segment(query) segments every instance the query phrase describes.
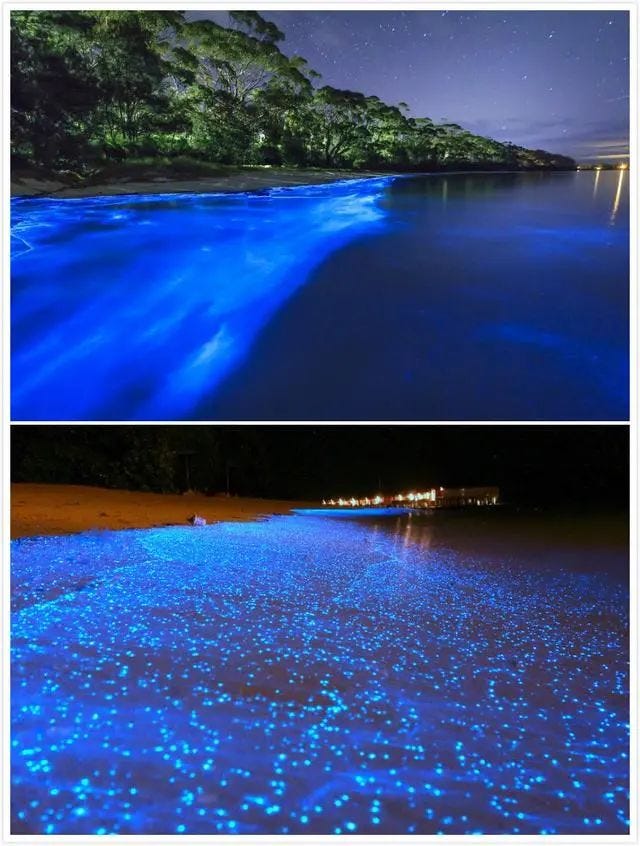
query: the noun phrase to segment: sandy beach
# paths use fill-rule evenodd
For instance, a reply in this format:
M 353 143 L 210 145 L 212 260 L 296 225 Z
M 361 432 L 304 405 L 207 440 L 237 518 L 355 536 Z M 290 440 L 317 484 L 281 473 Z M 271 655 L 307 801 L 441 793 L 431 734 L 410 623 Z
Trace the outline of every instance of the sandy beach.
M 276 514 L 287 514 L 294 508 L 310 504 L 300 502 L 193 494 L 160 494 L 107 489 L 87 486 L 18 483 L 11 486 L 11 538 L 31 536 L 69 534 L 95 529 L 102 530 L 156 527 L 166 525 L 186 525 L 189 517 L 195 513 L 205 517 L 208 523 L 224 521 L 245 521 Z
M 170 171 L 135 175 L 116 175 L 111 179 L 84 180 L 70 178 L 65 181 L 17 174 L 12 175 L 11 186 L 11 197 L 54 196 L 58 198 L 71 198 L 149 193 L 236 193 L 280 187 L 289 187 L 322 184 L 342 180 L 375 178 L 386 174 L 337 170 L 324 170 L 284 168 L 256 167 L 223 172 L 211 176 L 201 175 L 171 174 Z

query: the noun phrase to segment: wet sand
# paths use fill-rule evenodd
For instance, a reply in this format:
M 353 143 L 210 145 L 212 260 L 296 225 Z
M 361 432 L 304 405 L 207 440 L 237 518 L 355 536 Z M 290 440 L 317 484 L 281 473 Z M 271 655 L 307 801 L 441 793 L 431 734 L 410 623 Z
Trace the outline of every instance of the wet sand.
M 222 835 L 264 835 L 267 842 L 284 842 L 285 836 L 359 834 L 362 842 L 384 833 L 392 843 L 401 835 L 506 835 L 597 834 L 608 843 L 629 831 L 628 585 L 602 572 L 571 572 L 550 538 L 564 534 L 563 519 L 547 533 L 545 514 L 522 519 L 524 539 L 512 527 L 511 555 L 458 554 L 454 547 L 468 525 L 498 535 L 510 516 L 497 509 L 490 514 L 436 514 L 374 522 L 313 516 L 132 532 L 90 533 L 16 542 L 12 550 L 12 833 L 18 835 Z M 544 567 L 522 566 L 520 548 L 534 532 L 545 541 Z
M 164 175 L 144 177 L 121 176 L 102 182 L 79 181 L 75 183 L 26 176 L 13 178 L 11 184 L 11 197 L 23 197 L 52 196 L 58 198 L 68 198 L 155 193 L 235 193 L 275 188 L 322 184 L 336 181 L 373 178 L 389 174 L 332 170 L 304 170 L 281 168 L 252 168 L 213 176 L 176 176 Z
M 312 507 L 313 504 L 288 501 L 192 494 L 161 494 L 107 489 L 85 486 L 16 483 L 11 486 L 11 538 L 31 536 L 70 534 L 94 529 L 111 530 L 130 528 L 147 528 L 168 525 L 186 525 L 189 517 L 195 513 L 203 517 L 210 523 L 225 521 L 248 521 L 275 514 L 289 514 L 294 507 Z

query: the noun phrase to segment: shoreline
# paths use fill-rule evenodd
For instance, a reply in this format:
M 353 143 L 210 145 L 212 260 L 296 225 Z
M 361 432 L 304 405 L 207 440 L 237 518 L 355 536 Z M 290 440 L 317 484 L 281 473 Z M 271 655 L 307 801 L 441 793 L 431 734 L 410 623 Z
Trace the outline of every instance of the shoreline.
M 110 180 L 104 175 L 102 181 L 90 182 L 65 182 L 60 179 L 26 175 L 12 177 L 10 187 L 10 199 L 28 199 L 32 198 L 57 199 L 90 198 L 147 194 L 235 194 L 250 193 L 273 189 L 312 186 L 351 181 L 362 181 L 386 178 L 394 179 L 420 176 L 475 175 L 518 173 L 566 173 L 574 170 L 546 169 L 488 169 L 415 171 L 401 172 L 350 171 L 279 168 L 251 168 L 212 175 L 163 175 L 152 172 L 135 176 L 115 176 Z
M 12 483 L 10 497 L 10 540 L 29 537 L 73 534 L 86 531 L 156 528 L 164 526 L 187 525 L 188 516 L 197 514 L 205 518 L 208 524 L 220 522 L 245 522 L 277 515 L 292 514 L 294 508 L 312 507 L 315 503 L 238 497 L 220 495 L 208 496 L 196 493 L 169 494 L 129 491 L 88 486 L 26 483 Z
M 346 181 L 366 180 L 401 175 L 394 173 L 364 172 L 329 170 L 324 171 L 264 168 L 207 176 L 202 175 L 186 176 L 144 175 L 129 178 L 121 177 L 89 184 L 68 184 L 59 180 L 28 176 L 11 178 L 10 199 L 27 198 L 80 198 L 142 194 L 178 194 L 201 193 L 229 194 L 253 192 L 276 188 L 302 187 Z

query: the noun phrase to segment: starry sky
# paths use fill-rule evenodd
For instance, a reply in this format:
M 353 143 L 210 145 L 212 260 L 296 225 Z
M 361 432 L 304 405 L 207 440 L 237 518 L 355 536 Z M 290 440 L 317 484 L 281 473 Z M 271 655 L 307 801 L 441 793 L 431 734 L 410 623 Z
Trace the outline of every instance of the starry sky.
M 500 140 L 570 155 L 581 161 L 616 162 L 628 157 L 629 107 L 629 17 L 626 11 L 272 11 L 260 10 L 261 15 L 275 23 L 287 36 L 281 47 L 287 55 L 304 55 L 311 67 L 323 75 L 320 83 L 376 95 L 389 103 L 407 102 L 411 115 L 458 123 L 471 131 Z M 195 12 L 188 17 L 211 17 L 224 24 L 226 12 Z

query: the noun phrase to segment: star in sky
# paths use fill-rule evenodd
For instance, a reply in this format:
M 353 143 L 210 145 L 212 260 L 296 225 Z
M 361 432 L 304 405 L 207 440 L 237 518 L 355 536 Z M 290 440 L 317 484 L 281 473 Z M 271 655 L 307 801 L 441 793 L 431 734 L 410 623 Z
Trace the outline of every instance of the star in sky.
M 573 10 L 569 11 L 362 11 L 270 11 L 261 13 L 285 32 L 284 53 L 302 55 L 323 76 L 320 83 L 376 95 L 389 103 L 407 102 L 412 116 L 451 120 L 474 132 L 534 148 L 544 148 L 583 160 L 619 157 L 628 152 L 629 116 L 629 13 L 624 11 Z M 223 22 L 226 12 L 188 12 L 189 17 L 210 17 Z

